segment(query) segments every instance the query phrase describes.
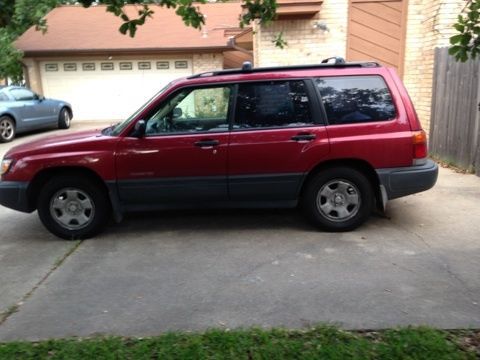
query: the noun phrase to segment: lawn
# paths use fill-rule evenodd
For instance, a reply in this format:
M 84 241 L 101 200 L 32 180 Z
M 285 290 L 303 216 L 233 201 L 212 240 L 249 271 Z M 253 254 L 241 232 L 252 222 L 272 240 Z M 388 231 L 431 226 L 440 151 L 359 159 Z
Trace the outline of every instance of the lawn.
M 432 359 L 436 360 L 449 359 L 476 359 L 480 354 L 479 342 L 480 332 L 475 330 L 448 332 L 424 327 L 414 328 L 404 328 L 392 330 L 355 332 L 339 330 L 333 327 L 322 326 L 306 330 L 263 329 L 231 330 L 211 330 L 201 333 L 167 333 L 157 337 L 137 338 L 105 337 L 100 338 L 51 340 L 39 342 L 18 342 L 0 343 L 0 359 L 127 359 Z

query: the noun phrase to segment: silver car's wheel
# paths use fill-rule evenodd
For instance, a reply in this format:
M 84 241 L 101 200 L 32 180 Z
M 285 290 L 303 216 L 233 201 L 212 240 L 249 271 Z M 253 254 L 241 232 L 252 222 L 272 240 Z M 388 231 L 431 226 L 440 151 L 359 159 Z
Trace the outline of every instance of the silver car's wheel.
M 15 124 L 13 120 L 9 117 L 7 116 L 2 116 L 4 117 L 0 117 L 0 142 L 8 142 L 12 140 L 15 136 Z
M 58 127 L 61 129 L 67 129 L 70 127 L 72 118 L 70 113 L 68 109 L 66 108 L 64 108 L 60 111 L 58 123 Z
M 361 203 L 361 199 L 358 188 L 350 181 L 343 179 L 334 179 L 325 184 L 318 193 L 316 201 L 318 210 L 324 216 L 331 221 L 340 222 L 348 220 L 354 217 L 358 213 Z
M 76 188 L 64 188 L 57 191 L 51 199 L 50 204 L 50 213 L 53 219 L 62 227 L 69 230 L 78 230 L 86 227 L 93 221 L 95 214 L 95 207 L 92 198 L 85 192 Z

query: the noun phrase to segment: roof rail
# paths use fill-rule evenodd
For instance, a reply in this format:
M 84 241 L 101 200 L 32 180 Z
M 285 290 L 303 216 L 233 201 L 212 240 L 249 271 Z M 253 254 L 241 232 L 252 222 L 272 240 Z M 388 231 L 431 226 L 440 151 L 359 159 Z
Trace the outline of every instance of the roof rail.
M 341 57 L 333 57 L 322 60 L 321 64 L 294 65 L 288 66 L 267 67 L 253 68 L 251 62 L 247 61 L 243 63 L 242 68 L 212 71 L 200 73 L 189 76 L 187 79 L 192 79 L 204 77 L 247 73 L 268 72 L 282 70 L 297 70 L 321 68 L 333 68 L 356 67 L 379 67 L 380 65 L 375 62 L 347 62 Z

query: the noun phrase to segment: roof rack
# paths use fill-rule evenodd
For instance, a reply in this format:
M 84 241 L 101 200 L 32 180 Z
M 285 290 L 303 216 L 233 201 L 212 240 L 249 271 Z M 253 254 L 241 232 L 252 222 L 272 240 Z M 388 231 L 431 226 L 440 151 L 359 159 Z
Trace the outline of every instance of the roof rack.
M 189 79 L 193 79 L 197 78 L 215 76 L 237 74 L 247 73 L 268 72 L 282 70 L 297 70 L 321 68 L 333 68 L 356 67 L 379 67 L 380 65 L 375 62 L 347 62 L 341 57 L 333 57 L 322 60 L 321 64 L 294 65 L 288 66 L 267 67 L 253 68 L 252 63 L 248 61 L 244 62 L 241 68 L 205 72 L 192 75 L 186 78 Z

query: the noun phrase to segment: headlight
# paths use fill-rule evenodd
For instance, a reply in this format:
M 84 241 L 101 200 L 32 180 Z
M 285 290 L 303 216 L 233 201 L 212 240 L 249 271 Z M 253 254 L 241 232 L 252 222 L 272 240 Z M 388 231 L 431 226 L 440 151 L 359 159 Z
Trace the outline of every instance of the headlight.
M 1 165 L 0 174 L 2 175 L 8 172 L 13 162 L 13 160 L 11 159 L 3 159 L 1 163 Z

